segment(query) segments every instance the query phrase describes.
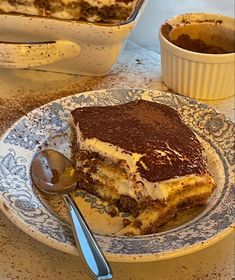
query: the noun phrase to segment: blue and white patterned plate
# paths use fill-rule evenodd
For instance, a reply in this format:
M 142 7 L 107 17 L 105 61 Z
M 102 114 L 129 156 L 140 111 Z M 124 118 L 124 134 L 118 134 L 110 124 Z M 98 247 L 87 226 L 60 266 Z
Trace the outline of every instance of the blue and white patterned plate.
M 104 106 L 125 103 L 138 98 L 164 103 L 177 109 L 185 122 L 194 130 L 205 147 L 208 156 L 209 166 L 217 184 L 217 188 L 213 194 L 207 206 L 191 219 L 176 227 L 170 227 L 164 231 L 150 235 L 135 237 L 112 236 L 112 234 L 120 225 L 121 217 L 110 219 L 106 212 L 108 206 L 100 204 L 95 198 L 78 191 L 75 196 L 96 235 L 98 242 L 110 261 L 149 261 L 174 257 L 198 250 L 219 240 L 232 230 L 235 211 L 234 194 L 234 143 L 235 127 L 233 123 L 224 116 L 210 107 L 188 98 L 172 94 L 153 90 L 131 89 L 114 89 L 82 93 L 55 101 L 35 110 L 22 118 L 10 128 L 0 140 L 0 208 L 13 223 L 29 235 L 53 248 L 72 254 L 77 254 L 70 227 L 67 222 L 57 198 L 51 203 L 36 192 L 32 186 L 29 174 L 30 164 L 35 153 L 43 146 L 53 147 L 70 156 L 70 132 L 69 117 L 71 109 L 84 106 Z

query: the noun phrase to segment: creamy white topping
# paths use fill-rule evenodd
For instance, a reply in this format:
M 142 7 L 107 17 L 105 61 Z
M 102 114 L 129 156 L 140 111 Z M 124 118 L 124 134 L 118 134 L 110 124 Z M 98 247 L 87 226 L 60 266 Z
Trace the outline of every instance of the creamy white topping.
M 198 188 L 192 188 L 187 191 L 188 192 L 178 194 L 172 199 L 170 201 L 166 206 L 158 207 L 147 208 L 138 216 L 138 220 L 141 221 L 141 228 L 136 227 L 135 223 L 132 222 L 132 223 L 118 232 L 117 235 L 125 235 L 125 234 L 130 232 L 135 235 L 140 235 L 142 230 L 157 222 L 164 217 L 169 209 L 175 209 L 174 207 L 178 205 L 185 200 L 187 203 L 187 199 L 191 199 L 193 198 L 195 199 L 202 196 L 209 197 L 212 191 L 212 185 L 209 189 L 207 185 L 200 185 L 200 187 Z
M 136 163 L 141 160 L 142 155 L 137 153 L 127 153 L 122 149 L 111 144 L 103 142 L 98 139 L 94 138 L 88 139 L 82 139 L 81 134 L 79 128 L 77 128 L 77 133 L 78 141 L 81 150 L 99 153 L 103 158 L 108 158 L 115 163 L 121 160 L 126 161 L 128 168 L 127 173 L 128 177 L 126 178 L 120 174 L 115 174 L 104 166 L 100 166 L 98 171 L 96 174 L 92 174 L 93 179 L 99 180 L 105 184 L 105 178 L 111 178 L 115 180 L 114 186 L 119 195 L 127 195 L 137 200 L 141 197 L 150 197 L 154 200 L 160 200 L 167 201 L 170 197 L 176 193 L 180 192 L 185 188 L 189 188 L 196 185 L 208 184 L 209 177 L 203 176 L 192 175 L 179 177 L 164 181 L 160 182 L 150 182 L 141 176 L 137 169 Z M 142 182 L 142 184 L 137 182 Z
M 39 15 L 39 13 L 37 9 L 32 5 L 27 6 L 19 5 L 14 6 L 9 4 L 8 1 L 0 1 L 0 9 L 6 13 L 14 12 L 18 13 L 34 15 Z
M 109 143 L 106 143 L 99 140 L 95 138 L 90 138 L 92 139 L 86 139 L 82 141 L 78 139 L 78 143 L 80 143 L 81 149 L 85 150 L 92 151 L 99 153 L 102 157 L 106 157 L 110 158 L 113 162 L 116 162 L 120 160 L 125 160 L 128 165 L 131 174 L 136 172 L 136 164 L 140 159 L 143 155 L 142 154 L 134 153 L 130 154 L 125 152 L 124 150 Z M 79 134 L 80 136 L 80 133 L 76 133 Z
M 98 180 L 104 184 L 107 184 L 106 178 L 111 178 L 115 180 L 113 186 L 117 191 L 120 195 L 127 195 L 137 200 L 138 201 L 139 196 L 146 197 L 150 197 L 154 200 L 160 200 L 167 201 L 170 197 L 177 193 L 182 191 L 185 187 L 188 189 L 193 186 L 201 184 L 207 184 L 208 180 L 204 177 L 201 177 L 193 175 L 171 179 L 166 181 L 155 183 L 149 182 L 144 179 L 140 177 L 139 173 L 135 174 L 137 179 L 133 180 L 124 177 L 109 171 L 105 166 L 101 166 L 103 167 L 99 167 L 98 172 L 91 175 L 94 180 Z M 142 181 L 144 185 L 137 183 L 138 181 Z

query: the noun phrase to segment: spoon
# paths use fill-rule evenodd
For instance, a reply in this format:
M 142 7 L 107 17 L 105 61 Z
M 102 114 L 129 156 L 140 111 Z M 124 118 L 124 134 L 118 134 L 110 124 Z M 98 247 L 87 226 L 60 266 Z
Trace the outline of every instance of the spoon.
M 62 154 L 54 150 L 48 149 L 47 150 L 43 150 L 38 153 L 33 160 L 31 166 L 31 176 L 33 184 L 41 191 L 47 194 L 58 194 L 63 197 L 67 209 L 72 227 L 76 245 L 80 255 L 91 277 L 91 279 L 100 280 L 112 279 L 112 271 L 110 266 L 104 256 L 84 218 L 69 192 L 75 190 L 77 183 L 77 173 L 70 160 L 68 159 Z

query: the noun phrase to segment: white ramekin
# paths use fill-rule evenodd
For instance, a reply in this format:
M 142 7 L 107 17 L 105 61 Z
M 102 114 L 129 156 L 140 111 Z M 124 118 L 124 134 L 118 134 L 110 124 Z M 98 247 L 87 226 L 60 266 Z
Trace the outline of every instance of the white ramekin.
M 235 53 L 219 54 L 205 54 L 186 50 L 171 43 L 163 34 L 161 27 L 160 34 L 161 58 L 162 74 L 162 78 L 165 84 L 171 89 L 178 93 L 195 99 L 208 100 L 222 99 L 234 95 L 234 77 Z M 195 14 L 185 14 L 174 17 L 166 22 L 173 28 L 180 28 L 184 25 L 196 25 L 202 28 L 204 33 L 207 27 L 210 33 L 212 27 L 224 28 L 230 32 L 229 37 L 232 34 L 234 41 L 234 35 L 235 23 L 233 18 L 227 17 L 222 15 L 212 14 L 197 13 Z M 213 36 L 212 32 L 209 36 Z

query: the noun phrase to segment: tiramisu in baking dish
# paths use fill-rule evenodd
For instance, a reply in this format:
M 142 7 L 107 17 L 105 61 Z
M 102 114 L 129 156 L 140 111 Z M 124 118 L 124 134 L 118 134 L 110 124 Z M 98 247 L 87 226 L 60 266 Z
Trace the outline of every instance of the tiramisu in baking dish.
M 124 219 L 124 229 L 118 234 L 133 235 L 141 235 L 157 232 L 160 225 L 164 224 L 179 210 L 199 205 L 205 205 L 215 186 L 214 182 L 207 167 L 207 160 L 202 145 L 191 129 L 184 124 L 176 110 L 163 104 L 139 100 L 122 105 L 101 107 L 88 107 L 78 108 L 72 111 L 72 121 L 76 130 L 78 150 L 76 161 L 79 175 L 79 188 L 83 189 L 114 205 L 117 211 L 128 212 L 132 214 L 130 219 Z
M 70 0 L 0 0 L 0 12 L 11 13 L 16 13 L 28 15 L 44 16 L 49 17 L 62 19 L 77 20 L 92 22 L 114 23 L 128 20 L 131 16 L 134 10 L 138 0 Z

